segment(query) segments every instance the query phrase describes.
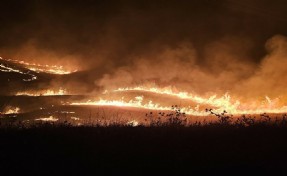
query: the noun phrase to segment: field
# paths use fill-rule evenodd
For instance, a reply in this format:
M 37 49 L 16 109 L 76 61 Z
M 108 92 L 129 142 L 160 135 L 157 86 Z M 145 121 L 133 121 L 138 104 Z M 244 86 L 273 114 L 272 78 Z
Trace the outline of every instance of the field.
M 234 175 L 234 174 L 269 173 L 278 173 L 285 170 L 287 162 L 286 146 L 287 128 L 275 126 L 257 125 L 250 127 L 241 127 L 214 125 L 186 127 L 165 126 L 159 127 L 130 127 L 126 126 L 92 127 L 85 126 L 77 127 L 62 125 L 56 125 L 43 124 L 27 129 L 0 129 L 1 147 L 1 162 L 0 167 L 2 172 L 9 174 L 21 173 L 37 175 L 48 174 L 74 174 L 81 175 L 102 173 L 102 172 L 114 174 L 129 173 L 134 175 L 145 174 L 151 175 L 157 173 L 164 175 L 180 175 L 196 173 L 201 175 L 205 174 L 220 175 L 224 173 Z

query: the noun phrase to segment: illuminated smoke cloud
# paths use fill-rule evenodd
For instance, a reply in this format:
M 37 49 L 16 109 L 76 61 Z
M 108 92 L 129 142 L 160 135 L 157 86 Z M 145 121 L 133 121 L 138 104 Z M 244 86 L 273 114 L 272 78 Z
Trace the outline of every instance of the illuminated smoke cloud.
M 165 87 L 171 85 L 183 90 L 200 94 L 208 94 L 217 93 L 223 95 L 227 92 L 234 95 L 263 96 L 267 95 L 273 97 L 285 92 L 284 87 L 286 81 L 284 76 L 285 39 L 287 29 L 285 8 L 278 2 L 258 1 L 238 1 L 228 0 L 214 1 L 206 0 L 189 2 L 185 1 L 180 2 L 171 0 L 157 3 L 153 1 L 112 1 L 108 2 L 88 1 L 79 4 L 75 1 L 58 1 L 26 1 L 16 2 L 8 1 L 2 2 L 8 6 L 14 7 L 18 15 L 13 15 L 8 9 L 0 12 L 3 19 L 0 40 L 0 56 L 4 58 L 22 60 L 32 63 L 55 65 L 62 65 L 71 70 L 79 70 L 77 73 L 49 80 L 49 86 L 37 85 L 41 88 L 54 87 L 63 87 L 73 89 L 75 93 L 83 94 L 121 87 L 151 84 Z M 267 40 L 267 51 L 263 48 Z M 272 38 L 276 34 L 283 35 Z M 254 93 L 254 89 L 259 90 Z

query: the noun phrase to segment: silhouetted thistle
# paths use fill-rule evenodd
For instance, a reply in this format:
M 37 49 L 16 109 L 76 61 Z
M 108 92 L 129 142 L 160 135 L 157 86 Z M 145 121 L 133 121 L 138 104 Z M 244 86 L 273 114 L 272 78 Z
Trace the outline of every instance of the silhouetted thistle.
M 235 125 L 240 126 L 245 126 L 243 127 L 251 126 L 255 124 L 255 117 L 247 116 L 244 114 L 235 121 Z
M 182 113 L 181 110 L 178 105 L 172 105 L 171 108 L 172 112 L 168 113 L 162 112 L 157 113 L 157 117 L 154 117 L 151 111 L 148 116 L 147 113 L 146 115 L 150 120 L 150 126 L 186 126 L 187 124 L 187 120 L 186 115 L 183 111 Z
M 215 112 L 211 109 L 206 109 L 206 112 L 210 112 L 210 114 L 216 116 L 218 118 L 218 122 L 221 124 L 225 125 L 229 125 L 231 122 L 232 115 L 227 115 L 227 111 L 224 110 L 222 113 L 217 113 Z

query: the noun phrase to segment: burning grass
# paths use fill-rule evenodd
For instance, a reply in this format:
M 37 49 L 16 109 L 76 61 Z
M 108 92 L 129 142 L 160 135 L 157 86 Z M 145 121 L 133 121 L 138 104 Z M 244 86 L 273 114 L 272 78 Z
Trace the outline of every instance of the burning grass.
M 287 107 L 286 107 L 283 99 L 278 98 L 272 99 L 266 95 L 263 100 L 251 99 L 244 99 L 236 97 L 232 97 L 229 93 L 225 93 L 224 95 L 220 96 L 216 94 L 209 96 L 201 96 L 194 93 L 190 93 L 185 91 L 180 91 L 175 88 L 169 87 L 165 87 L 161 88 L 159 87 L 139 86 L 137 87 L 128 87 L 115 89 L 110 91 L 106 90 L 99 96 L 102 98 L 96 98 L 93 100 L 84 100 L 77 102 L 72 102 L 70 105 L 78 106 L 76 105 L 85 106 L 83 105 L 92 106 L 90 105 L 99 106 L 111 106 L 130 107 L 146 109 L 164 111 L 169 109 L 169 105 L 165 106 L 167 99 L 173 97 L 177 103 L 178 102 L 183 103 L 180 108 L 187 114 L 195 116 L 206 116 L 209 114 L 202 107 L 212 108 L 214 112 L 220 113 L 226 111 L 235 115 L 251 114 L 274 113 L 283 113 L 287 112 Z M 161 96 L 154 99 L 151 98 L 150 94 Z M 166 99 L 164 101 L 159 97 L 163 97 Z M 130 96 L 126 93 L 131 93 L 131 96 Z M 147 97 L 143 95 L 148 95 Z

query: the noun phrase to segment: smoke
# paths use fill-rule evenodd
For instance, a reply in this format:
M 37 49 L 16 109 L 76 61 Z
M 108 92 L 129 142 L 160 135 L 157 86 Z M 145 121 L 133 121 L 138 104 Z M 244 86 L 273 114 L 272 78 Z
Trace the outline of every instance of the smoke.
M 19 60 L 31 63 L 34 63 L 42 65 L 46 65 L 46 64 L 51 66 L 54 65 L 62 66 L 68 70 L 80 70 L 85 69 L 82 64 L 81 66 L 79 63 L 80 59 L 81 61 L 81 56 L 74 55 L 70 54 L 64 54 L 62 53 L 44 49 L 39 47 L 39 45 L 36 40 L 31 39 L 19 47 L 17 48 L 1 48 L 0 53 L 5 53 L 1 55 L 5 58 L 7 58 L 15 60 Z
M 132 86 L 153 83 L 163 86 L 167 86 L 172 85 L 181 89 L 199 93 L 206 93 L 211 92 L 224 93 L 227 91 L 231 91 L 237 83 L 249 78 L 255 71 L 256 67 L 255 63 L 250 61 L 247 54 L 251 46 L 247 40 L 233 37 L 224 37 L 223 39 L 210 43 L 205 47 L 204 58 L 199 57 L 196 50 L 191 43 L 181 43 L 173 47 L 167 47 L 158 51 L 154 51 L 143 55 L 137 56 L 133 59 L 133 63 L 127 66 L 117 68 L 113 73 L 104 75 L 103 78 L 95 82 L 97 86 L 102 86 L 106 88 L 115 88 L 121 86 Z
M 138 85 L 153 84 L 160 86 L 173 86 L 179 89 L 202 94 L 216 93 L 221 94 L 228 92 L 237 96 L 245 95 L 252 96 L 277 96 L 287 93 L 285 89 L 286 81 L 285 71 L 286 43 L 287 27 L 286 6 L 283 1 L 242 1 L 224 0 L 216 1 L 210 0 L 192 1 L 131 1 L 127 0 L 115 1 L 32 1 L 4 1 L 0 15 L 2 20 L 0 32 L 0 57 L 52 65 L 61 65 L 73 70 L 77 68 L 80 72 L 51 80 L 49 84 L 54 87 L 67 87 L 81 93 L 88 93 L 99 90 Z M 11 8 L 15 13 L 11 14 Z
M 226 37 L 210 44 L 206 46 L 204 56 L 204 63 L 201 63 L 202 59 L 198 57 L 197 52 L 191 43 L 182 43 L 173 48 L 165 48 L 160 51 L 151 53 L 144 56 L 138 56 L 131 65 L 118 68 L 111 74 L 105 74 L 102 79 L 95 81 L 96 85 L 111 89 L 119 87 L 135 86 L 140 85 L 147 85 L 151 83 L 162 86 L 169 86 L 171 85 L 180 89 L 201 94 L 216 93 L 222 94 L 228 92 L 239 97 L 245 96 L 250 98 L 266 96 L 277 97 L 286 95 L 287 69 L 286 70 L 287 59 L 287 37 L 280 35 L 276 35 L 268 40 L 265 45 L 267 53 L 262 59 L 259 64 L 253 62 L 249 55 L 252 43 L 245 39 L 230 37 Z
M 266 95 L 274 97 L 282 96 L 286 96 L 287 90 L 286 92 L 287 71 L 286 67 L 287 61 L 287 40 L 286 36 L 276 35 L 267 41 L 266 46 L 268 53 L 262 60 L 256 70 L 255 74 L 250 77 L 246 80 L 239 87 L 238 85 L 236 89 L 250 96 L 262 95 Z

